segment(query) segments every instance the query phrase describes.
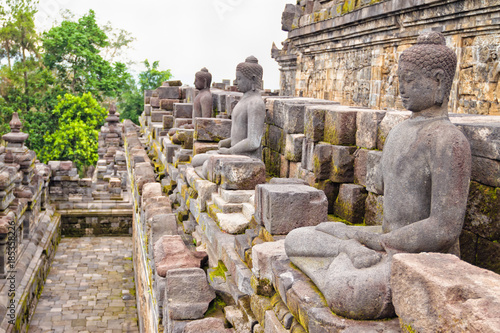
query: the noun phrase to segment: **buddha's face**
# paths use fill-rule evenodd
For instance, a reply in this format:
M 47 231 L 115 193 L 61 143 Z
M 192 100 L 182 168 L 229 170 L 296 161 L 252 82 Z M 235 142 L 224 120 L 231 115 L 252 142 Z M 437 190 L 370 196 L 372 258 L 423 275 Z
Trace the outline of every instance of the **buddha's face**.
M 194 84 L 196 88 L 196 89 L 201 90 L 207 88 L 205 79 L 198 75 L 196 75 Z
M 436 95 L 439 90 L 439 82 L 423 71 L 412 64 L 407 62 L 401 62 L 398 69 L 400 96 L 401 94 L 402 101 L 405 108 L 413 112 L 419 112 L 428 109 L 436 104 Z
M 246 77 L 239 71 L 237 71 L 236 74 L 236 83 L 239 91 L 244 93 L 248 91 L 252 90 L 252 86 L 254 82 L 250 79 Z

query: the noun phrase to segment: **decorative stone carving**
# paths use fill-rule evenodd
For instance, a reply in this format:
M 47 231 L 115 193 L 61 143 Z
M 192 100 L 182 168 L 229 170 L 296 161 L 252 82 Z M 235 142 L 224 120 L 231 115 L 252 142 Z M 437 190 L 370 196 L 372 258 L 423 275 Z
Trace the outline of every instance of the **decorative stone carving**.
M 470 146 L 464 135 L 449 121 L 447 108 L 449 95 L 456 66 L 456 56 L 452 50 L 446 47 L 444 37 L 437 31 L 421 34 L 416 45 L 403 52 L 400 58 L 398 72 L 401 96 L 404 106 L 412 112 L 411 118 L 393 127 L 386 140 L 381 163 L 380 187 L 384 195 L 384 219 L 382 227 L 356 227 L 334 222 L 324 222 L 315 227 L 300 228 L 290 232 L 285 241 L 285 248 L 290 260 L 310 277 L 321 291 L 335 314 L 355 319 L 373 319 L 394 316 L 389 280 L 392 256 L 397 253 L 410 253 L 431 252 L 456 253 L 464 218 L 469 184 L 471 164 Z

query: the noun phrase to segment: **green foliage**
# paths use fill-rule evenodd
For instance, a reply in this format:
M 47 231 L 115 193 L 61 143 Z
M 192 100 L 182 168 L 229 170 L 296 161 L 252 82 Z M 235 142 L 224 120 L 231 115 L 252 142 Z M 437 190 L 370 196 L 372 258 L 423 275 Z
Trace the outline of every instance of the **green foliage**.
M 87 167 L 96 163 L 98 158 L 97 152 L 98 144 L 98 129 L 104 122 L 107 113 L 106 109 L 100 106 L 90 93 L 84 93 L 81 97 L 65 94 L 63 98 L 59 97 L 59 103 L 54 109 L 52 113 L 52 117 L 57 118 L 58 122 L 57 130 L 45 134 L 43 138 L 46 144 L 42 150 L 40 158 L 45 163 L 51 160 L 73 160 L 79 171 L 81 172 Z
M 90 10 L 88 14 L 83 16 L 76 22 L 65 20 L 58 26 L 52 28 L 44 34 L 42 39 L 45 51 L 43 62 L 49 69 L 54 70 L 60 83 L 73 94 L 90 92 L 100 101 L 105 97 L 118 97 L 122 91 L 122 82 L 127 80 L 130 76 L 124 64 L 119 62 L 112 65 L 100 55 L 101 50 L 110 46 L 105 32 L 97 25 L 94 11 Z
M 172 76 L 169 69 L 162 71 L 158 69 L 159 65 L 159 61 L 153 61 L 152 67 L 147 59 L 143 63 L 147 69 L 139 74 L 139 78 L 138 87 L 133 79 L 129 79 L 126 86 L 127 87 L 126 91 L 122 94 L 120 101 L 118 105 L 121 120 L 126 119 L 131 119 L 134 123 L 139 124 L 139 115 L 142 113 L 144 100 L 143 95 L 144 90 L 155 89 L 160 86 L 161 86 L 162 82 L 169 80 Z

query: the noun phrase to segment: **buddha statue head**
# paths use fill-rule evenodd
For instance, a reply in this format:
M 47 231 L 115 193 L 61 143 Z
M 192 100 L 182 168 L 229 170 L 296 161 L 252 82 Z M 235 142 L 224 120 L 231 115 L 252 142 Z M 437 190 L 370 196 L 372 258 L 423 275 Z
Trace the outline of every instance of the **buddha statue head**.
M 263 70 L 262 66 L 258 64 L 258 60 L 255 56 L 251 56 L 246 58 L 245 62 L 238 64 L 236 70 L 236 81 L 238 88 L 238 90 L 244 93 L 251 90 L 255 91 L 262 88 L 262 84 Z
M 208 88 L 210 88 L 211 83 L 212 79 L 212 76 L 208 69 L 204 67 L 199 71 L 195 74 L 195 82 L 194 82 L 196 89 L 200 90 Z
M 417 40 L 417 44 L 404 51 L 400 57 L 398 71 L 400 92 L 403 104 L 407 109 L 414 112 L 418 112 L 429 109 L 435 106 L 446 108 L 454 76 L 456 70 L 457 58 L 454 52 L 446 46 L 444 37 L 441 33 L 435 32 L 425 32 L 420 35 Z

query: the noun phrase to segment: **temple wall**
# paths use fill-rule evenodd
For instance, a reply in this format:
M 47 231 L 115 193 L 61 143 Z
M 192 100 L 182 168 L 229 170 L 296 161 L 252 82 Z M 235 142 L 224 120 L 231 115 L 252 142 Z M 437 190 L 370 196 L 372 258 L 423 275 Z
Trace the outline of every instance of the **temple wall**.
M 156 274 L 170 255 L 155 253 L 153 246 L 162 235 L 179 235 L 190 252 L 202 251 L 208 253 L 207 276 L 218 297 L 215 303 L 224 308 L 224 316 L 236 332 L 272 332 L 312 332 L 380 330 L 386 332 L 399 332 L 399 319 L 383 321 L 359 321 L 342 319 L 331 312 L 309 278 L 291 265 L 284 249 L 284 238 L 292 226 L 313 225 L 326 220 L 379 226 L 383 219 L 383 196 L 374 186 L 373 179 L 389 130 L 410 116 L 410 112 L 381 110 L 348 106 L 322 99 L 264 96 L 266 111 L 265 134 L 263 138 L 263 159 L 268 177 L 266 182 L 249 189 L 245 181 L 238 182 L 224 173 L 224 162 L 214 162 L 212 175 L 203 180 L 189 162 L 194 154 L 217 148 L 217 140 L 228 136 L 227 126 L 231 123 L 228 98 L 234 98 L 234 92 L 213 90 L 213 108 L 223 112 L 217 117 L 197 120 L 193 128 L 185 127 L 188 118 L 180 117 L 175 103 L 172 111 L 147 103 L 157 101 L 146 98 L 145 110 L 141 117 L 141 134 L 127 134 L 129 169 L 134 186 L 135 218 L 134 225 L 138 263 L 136 280 L 145 296 L 139 309 L 150 324 L 158 322 L 168 332 L 174 332 L 199 321 L 208 325 L 205 317 L 174 319 L 167 316 L 169 291 L 160 287 L 172 278 L 163 279 Z M 479 266 L 500 273 L 498 238 L 500 171 L 500 117 L 451 114 L 450 118 L 464 133 L 471 143 L 473 167 L 465 226 L 460 240 L 462 259 Z M 405 260 L 399 261 L 412 279 L 429 278 L 430 286 L 436 284 L 433 266 L 431 256 L 415 260 L 415 266 Z M 398 306 L 401 323 L 409 323 L 417 308 Z M 488 275 L 487 271 L 469 265 L 452 257 L 445 257 L 452 265 L 459 264 L 462 269 Z M 245 174 L 255 171 L 253 164 L 238 163 L 238 168 Z M 443 295 L 431 294 L 432 302 L 448 302 Z M 408 291 L 405 287 L 392 296 L 398 299 Z M 451 268 L 445 273 L 452 279 L 455 273 Z M 151 211 L 164 217 L 155 220 Z M 147 266 L 141 258 L 151 258 Z M 415 273 L 426 270 L 422 278 Z M 478 285 L 475 290 L 485 291 Z M 431 318 L 430 323 L 441 319 Z M 174 255 L 169 260 L 178 261 Z M 152 196 L 152 188 L 158 192 Z
M 450 111 L 458 113 L 500 115 L 499 103 L 500 91 L 498 83 L 499 72 L 500 26 L 496 23 L 500 18 L 499 5 L 497 0 L 477 1 L 458 0 L 452 1 L 438 0 L 426 1 L 422 0 L 412 1 L 391 0 L 379 1 L 300 1 L 296 8 L 295 18 L 289 21 L 289 33 L 282 50 L 273 49 L 273 56 L 281 68 L 281 91 L 283 95 L 318 98 L 336 101 L 343 105 L 360 106 L 384 110 L 403 110 L 398 88 L 397 65 L 400 54 L 415 43 L 419 33 L 425 29 L 443 32 L 448 46 L 454 50 L 458 58 L 458 66 L 450 98 Z

